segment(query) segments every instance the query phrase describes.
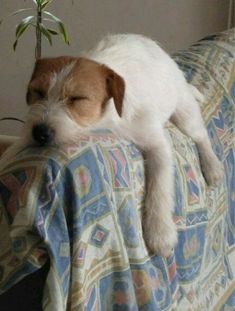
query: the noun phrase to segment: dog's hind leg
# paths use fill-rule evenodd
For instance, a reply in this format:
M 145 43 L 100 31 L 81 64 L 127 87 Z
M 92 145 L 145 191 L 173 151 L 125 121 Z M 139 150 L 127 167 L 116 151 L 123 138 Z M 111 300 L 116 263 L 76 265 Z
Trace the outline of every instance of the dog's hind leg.
M 184 99 L 178 106 L 171 118 L 171 120 L 182 132 L 191 137 L 196 144 L 199 154 L 200 162 L 203 174 L 209 186 L 216 185 L 220 183 L 223 177 L 223 167 L 221 163 L 217 158 L 212 149 L 210 141 L 201 115 L 199 106 L 195 98 L 198 92 L 200 94 L 193 86 L 189 86 L 189 92 L 186 92 Z

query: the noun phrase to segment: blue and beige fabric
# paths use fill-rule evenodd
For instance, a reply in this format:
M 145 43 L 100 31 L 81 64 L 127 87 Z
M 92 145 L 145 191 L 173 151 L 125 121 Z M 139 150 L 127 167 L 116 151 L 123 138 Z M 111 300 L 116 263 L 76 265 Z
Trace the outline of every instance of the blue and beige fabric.
M 143 159 L 141 154 L 132 143 L 119 139 L 108 130 L 100 130 L 80 137 L 76 146 L 68 145 L 60 149 L 52 148 L 29 148 L 22 151 L 0 174 L 0 289 L 3 293 L 24 277 L 37 270 L 50 258 L 50 268 L 45 287 L 43 299 L 43 307 L 45 311 L 64 310 L 82 311 L 139 310 L 145 311 L 172 310 L 184 311 L 234 310 L 235 306 L 234 278 L 235 260 L 235 81 L 235 31 L 232 30 L 206 38 L 184 51 L 177 53 L 174 57 L 190 82 L 196 86 L 206 96 L 201 108 L 214 151 L 223 163 L 225 171 L 223 184 L 216 188 L 208 188 L 202 175 L 197 151 L 192 141 L 171 124 L 167 127 L 172 144 L 175 161 L 175 210 L 174 219 L 178 228 L 179 243 L 172 254 L 167 260 L 156 255 L 149 255 L 143 240 L 141 226 L 141 214 L 144 204 L 145 184 Z

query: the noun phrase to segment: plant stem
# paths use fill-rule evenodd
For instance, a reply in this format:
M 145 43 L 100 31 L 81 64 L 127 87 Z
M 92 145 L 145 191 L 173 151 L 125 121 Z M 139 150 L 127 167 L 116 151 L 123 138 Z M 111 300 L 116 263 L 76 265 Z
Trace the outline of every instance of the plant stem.
M 37 59 L 41 58 L 41 44 L 42 38 L 40 29 L 40 25 L 42 21 L 42 13 L 40 4 L 38 4 L 37 11 L 37 15 L 36 32 L 36 43 L 35 54 L 35 58 Z

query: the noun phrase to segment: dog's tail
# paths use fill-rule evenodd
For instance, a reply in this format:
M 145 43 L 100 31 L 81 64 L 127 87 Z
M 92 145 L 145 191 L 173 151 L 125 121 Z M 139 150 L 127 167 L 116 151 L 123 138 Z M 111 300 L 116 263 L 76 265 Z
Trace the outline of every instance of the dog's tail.
M 188 84 L 191 91 L 195 99 L 200 103 L 202 103 L 204 100 L 205 99 L 203 94 L 194 86 L 190 84 Z

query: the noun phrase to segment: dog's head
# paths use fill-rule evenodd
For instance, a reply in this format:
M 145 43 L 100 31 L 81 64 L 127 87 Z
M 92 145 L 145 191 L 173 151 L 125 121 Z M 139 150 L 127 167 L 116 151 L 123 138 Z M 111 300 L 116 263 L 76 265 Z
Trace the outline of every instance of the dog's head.
M 37 60 L 35 66 L 28 88 L 26 99 L 30 108 L 26 125 L 27 130 L 33 141 L 41 145 L 53 143 L 67 142 L 79 129 L 83 129 L 92 125 L 101 119 L 105 111 L 106 105 L 112 97 L 119 117 L 122 113 L 122 103 L 124 95 L 125 85 L 124 81 L 119 75 L 109 68 L 94 61 L 85 58 L 65 57 L 59 57 L 55 58 L 47 58 Z

